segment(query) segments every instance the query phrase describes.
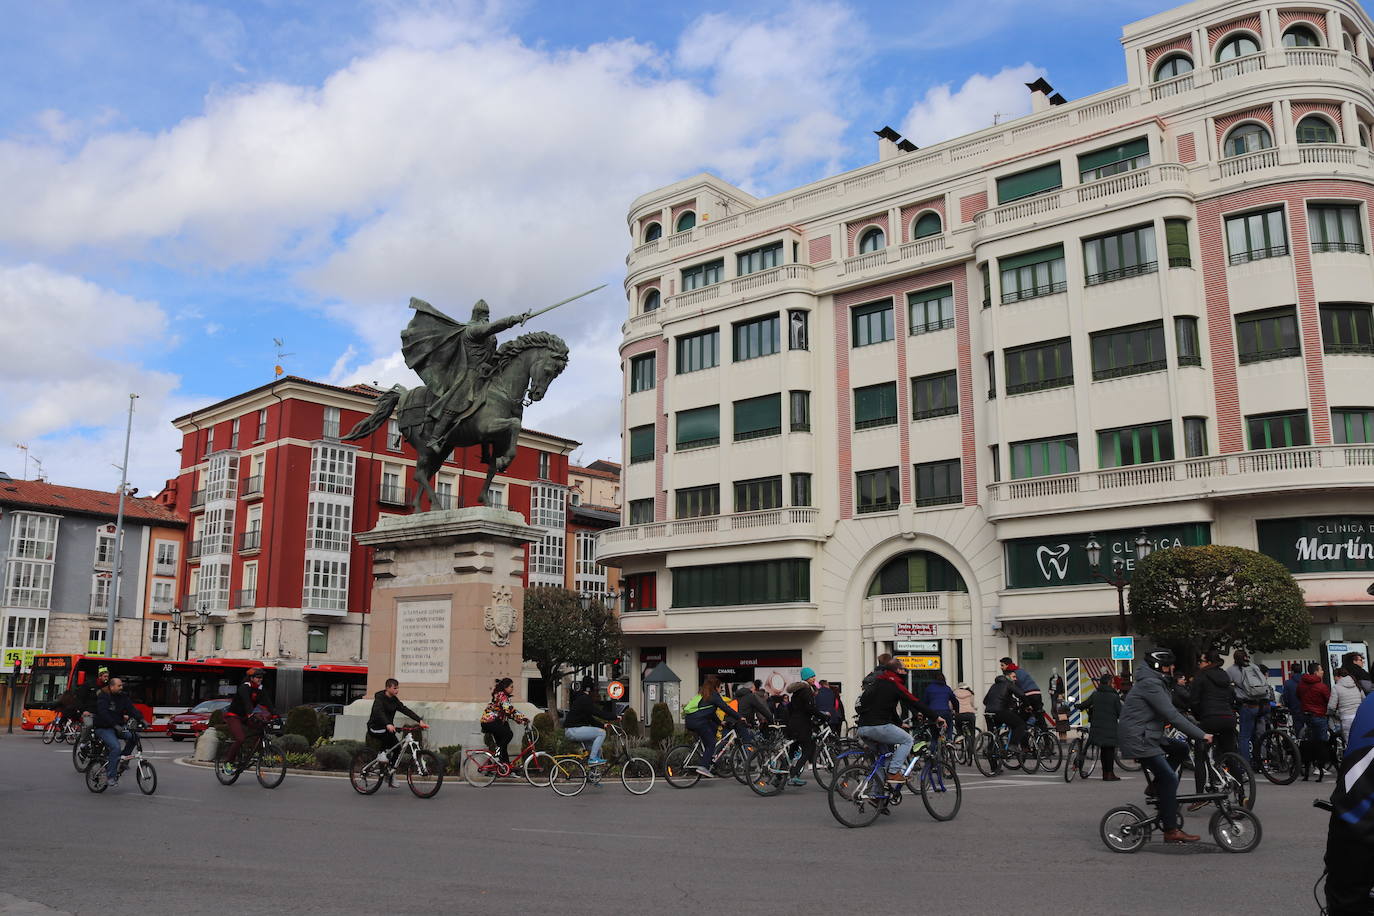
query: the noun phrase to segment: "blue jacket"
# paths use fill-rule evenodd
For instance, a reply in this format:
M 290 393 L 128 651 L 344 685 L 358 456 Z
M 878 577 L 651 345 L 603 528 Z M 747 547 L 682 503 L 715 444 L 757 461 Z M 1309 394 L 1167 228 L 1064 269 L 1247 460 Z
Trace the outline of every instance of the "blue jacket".
M 1296 675 L 1291 677 L 1283 683 L 1282 690 L 1282 703 L 1288 710 L 1297 715 L 1301 713 L 1301 708 L 1297 692 L 1297 688 L 1300 680 L 1300 675 Z
M 1017 689 L 1022 693 L 1040 692 L 1040 689 L 1028 671 L 1024 668 L 1018 667 L 1015 672 Z
M 97 696 L 93 724 L 94 728 L 122 728 L 127 717 L 142 723 L 142 718 L 127 694 L 112 694 L 107 690 L 101 690 Z
M 948 685 L 935 682 L 928 685 L 923 693 L 922 698 L 926 705 L 937 712 L 957 710 L 958 704 L 953 691 Z
M 1350 730 L 1346 752 L 1341 764 L 1332 801 L 1334 807 L 1333 826 L 1338 822 L 1349 837 L 1363 844 L 1374 842 L 1374 766 L 1361 766 L 1374 751 L 1374 694 L 1369 694 L 1361 701 Z

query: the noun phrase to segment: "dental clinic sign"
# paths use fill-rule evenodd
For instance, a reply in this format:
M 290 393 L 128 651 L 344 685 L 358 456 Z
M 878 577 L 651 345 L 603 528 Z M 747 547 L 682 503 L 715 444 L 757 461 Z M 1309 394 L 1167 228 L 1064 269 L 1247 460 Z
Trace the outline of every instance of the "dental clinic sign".
M 1356 571 L 1363 572 L 1374 571 L 1374 516 L 1329 516 L 1257 520 L 1257 538 L 1259 551 L 1278 560 L 1295 573 Z
M 1099 581 L 1092 577 L 1086 550 L 1092 531 L 1065 535 L 1017 539 L 1004 542 L 1007 588 L 1032 588 L 1094 584 Z M 1145 527 L 1145 533 L 1154 551 L 1177 546 L 1198 546 L 1210 543 L 1210 528 L 1206 522 Z M 1127 529 L 1096 532 L 1097 541 L 1102 546 L 1101 571 L 1110 575 L 1112 562 L 1119 557 L 1124 563 L 1127 579 L 1135 567 L 1135 540 L 1142 528 L 1138 526 Z

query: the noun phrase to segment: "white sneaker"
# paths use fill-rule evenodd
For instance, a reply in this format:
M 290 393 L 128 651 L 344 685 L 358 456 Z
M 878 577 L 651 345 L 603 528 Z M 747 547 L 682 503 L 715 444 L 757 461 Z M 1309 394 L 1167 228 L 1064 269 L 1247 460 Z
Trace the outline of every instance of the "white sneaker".
M 696 766 L 695 771 L 704 778 L 715 778 L 713 773 L 707 768 L 703 766 Z

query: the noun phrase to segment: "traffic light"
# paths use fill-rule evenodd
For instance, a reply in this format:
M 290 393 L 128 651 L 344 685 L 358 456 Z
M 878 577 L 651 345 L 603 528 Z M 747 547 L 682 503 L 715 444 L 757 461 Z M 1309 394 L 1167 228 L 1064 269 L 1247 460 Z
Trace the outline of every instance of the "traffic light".
M 619 656 L 612 660 L 611 669 L 611 680 L 619 680 L 622 676 L 622 660 Z

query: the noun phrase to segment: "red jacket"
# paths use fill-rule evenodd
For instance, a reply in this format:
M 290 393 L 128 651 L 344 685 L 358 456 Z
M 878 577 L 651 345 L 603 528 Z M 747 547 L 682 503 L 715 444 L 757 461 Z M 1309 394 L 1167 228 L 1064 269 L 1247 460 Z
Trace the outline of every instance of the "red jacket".
M 1299 702 L 1303 712 L 1312 715 L 1325 717 L 1330 696 L 1330 689 L 1317 674 L 1305 674 L 1301 677 L 1297 690 Z

